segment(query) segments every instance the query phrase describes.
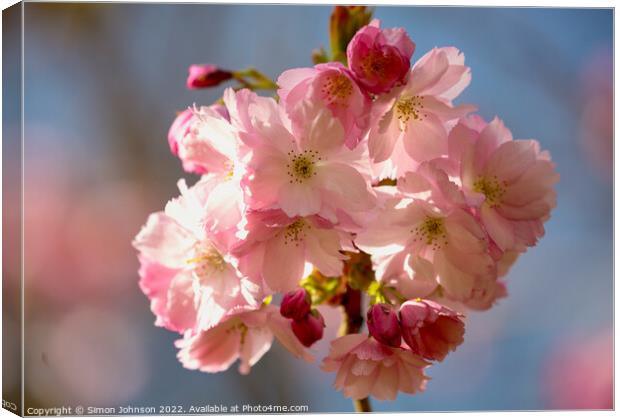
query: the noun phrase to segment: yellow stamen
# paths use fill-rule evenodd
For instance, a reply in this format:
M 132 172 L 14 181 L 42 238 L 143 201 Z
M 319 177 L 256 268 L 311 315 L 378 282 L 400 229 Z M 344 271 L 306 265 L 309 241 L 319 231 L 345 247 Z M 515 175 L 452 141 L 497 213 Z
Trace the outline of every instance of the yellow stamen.
M 486 198 L 486 201 L 490 206 L 495 207 L 501 204 L 501 200 L 506 190 L 507 183 L 504 181 L 500 182 L 496 176 L 491 177 L 487 177 L 481 176 L 473 183 L 473 187 L 474 191 L 484 194 Z
M 287 169 L 287 173 L 289 176 L 289 183 L 296 183 L 300 184 L 316 175 L 316 163 L 322 159 L 317 152 L 312 150 L 306 150 L 296 155 L 293 151 L 289 151 L 288 156 L 290 158 L 290 162 L 286 165 Z
M 403 96 L 395 103 L 395 109 L 396 117 L 399 118 L 401 130 L 406 130 L 408 122 L 413 118 L 414 121 L 422 120 L 426 117 L 426 113 L 424 113 L 424 105 L 420 96 Z
M 437 250 L 447 243 L 445 226 L 443 218 L 438 218 L 427 216 L 424 221 L 419 224 L 416 228 L 411 231 L 414 235 L 414 241 L 418 241 L 420 240 L 424 241 L 426 245 L 430 245 L 432 249 Z

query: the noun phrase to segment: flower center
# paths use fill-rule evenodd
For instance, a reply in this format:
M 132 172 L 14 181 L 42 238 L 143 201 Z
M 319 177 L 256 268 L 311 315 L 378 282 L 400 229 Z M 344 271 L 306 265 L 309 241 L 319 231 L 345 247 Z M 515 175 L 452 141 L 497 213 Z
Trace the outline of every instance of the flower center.
M 188 260 L 186 262 L 194 265 L 193 273 L 198 279 L 202 283 L 206 282 L 213 274 L 224 271 L 226 269 L 227 263 L 219 252 L 212 246 L 208 244 L 208 246 L 196 249 L 196 257 Z
M 299 154 L 295 154 L 292 150 L 288 154 L 291 161 L 286 165 L 287 169 L 287 173 L 290 178 L 289 183 L 297 183 L 301 184 L 315 175 L 316 175 L 316 162 L 322 158 L 318 156 L 318 152 L 311 150 L 306 150 Z
M 484 177 L 480 176 L 473 184 L 474 191 L 484 194 L 487 202 L 490 206 L 495 207 L 501 203 L 501 199 L 504 194 L 506 190 L 507 182 L 500 182 L 496 176 L 490 177 Z
M 444 222 L 442 218 L 438 218 L 427 216 L 416 228 L 411 231 L 414 235 L 414 241 L 423 241 L 427 245 L 432 246 L 432 249 L 436 250 L 440 249 L 442 245 L 447 244 L 446 237 L 446 232 Z
M 360 64 L 362 70 L 367 77 L 370 76 L 370 77 L 374 76 L 380 78 L 384 78 L 386 71 L 389 66 L 389 59 L 384 54 L 379 51 L 371 50 L 362 60 Z
M 241 343 L 243 344 L 249 327 L 239 320 L 234 320 L 227 330 L 228 333 L 235 332 L 239 332 L 241 335 Z
M 351 80 L 345 75 L 341 73 L 335 73 L 327 76 L 321 88 L 323 99 L 328 105 L 337 105 L 347 107 L 348 105 L 348 100 L 353 91 L 353 86 Z
M 303 219 L 299 219 L 294 222 L 286 227 L 284 234 L 284 242 L 286 246 L 290 243 L 296 246 L 305 239 L 306 233 L 305 231 L 310 227 Z
M 228 160 L 225 164 L 225 169 L 228 170 L 228 171 L 225 177 L 224 178 L 225 181 L 231 180 L 234 176 L 234 167 L 235 169 L 234 163 L 232 160 Z
M 406 130 L 406 125 L 413 117 L 413 120 L 421 120 L 426 117 L 426 113 L 423 113 L 424 106 L 422 102 L 422 98 L 419 96 L 403 96 L 396 102 L 395 107 L 396 116 L 400 122 L 401 130 Z

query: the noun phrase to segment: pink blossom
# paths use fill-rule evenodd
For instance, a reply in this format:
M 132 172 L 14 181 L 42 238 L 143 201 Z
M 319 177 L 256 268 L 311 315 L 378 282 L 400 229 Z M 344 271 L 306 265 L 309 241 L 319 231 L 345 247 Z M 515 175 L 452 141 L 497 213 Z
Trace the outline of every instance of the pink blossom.
M 548 152 L 540 150 L 540 144 L 535 140 L 513 140 L 511 132 L 506 128 L 501 120 L 495 118 L 491 123 L 482 125 L 465 120 L 460 122 L 452 131 L 450 137 L 450 158 L 457 163 L 463 190 L 470 204 L 477 208 L 477 213 L 490 237 L 501 251 L 513 250 L 523 252 L 528 246 L 533 246 L 544 233 L 543 223 L 549 218 L 551 209 L 556 206 L 556 195 L 554 187 L 559 178 Z
M 347 48 L 348 64 L 355 76 L 357 81 L 369 92 L 375 94 L 386 93 L 405 78 L 410 68 L 410 60 L 415 50 L 415 45 L 409 37 L 404 29 L 400 28 L 384 29 L 379 28 L 380 22 L 376 18 L 368 25 L 360 29 L 351 40 Z
M 195 326 L 196 318 L 196 309 L 194 303 L 193 279 L 191 275 L 183 274 L 176 268 L 171 268 L 143 256 L 139 256 L 140 265 L 139 274 L 140 278 L 139 285 L 141 290 L 150 300 L 151 311 L 156 315 L 155 325 L 177 332 L 182 332 Z
M 245 238 L 231 250 L 240 260 L 239 268 L 249 277 L 261 277 L 272 291 L 288 291 L 296 288 L 303 275 L 306 261 L 311 263 L 326 276 L 336 276 L 342 274 L 342 261 L 347 258 L 339 250 L 350 247 L 351 235 L 336 228 L 329 222 L 317 216 L 291 218 L 279 210 L 270 210 L 266 211 L 251 211 L 246 215 Z
M 458 313 L 433 301 L 420 299 L 408 301 L 401 305 L 399 315 L 404 340 L 413 352 L 427 359 L 432 360 L 442 361 L 449 352 L 455 350 L 458 345 L 463 344 L 464 324 Z
M 306 347 L 310 347 L 318 340 L 322 339 L 325 326 L 324 318 L 318 310 L 315 309 L 300 319 L 295 319 L 291 321 L 291 329 L 300 342 Z
M 278 109 L 260 109 L 265 111 L 264 116 L 268 121 L 255 119 L 253 132 L 243 137 L 252 150 L 247 166 L 248 173 L 244 180 L 247 195 L 246 201 L 252 209 L 259 210 L 281 208 L 289 217 L 317 215 L 336 223 L 339 219 L 369 210 L 374 206 L 375 198 L 367 179 L 367 157 L 362 146 L 352 150 L 345 147 L 342 125 L 326 109 L 307 104 L 303 107 L 307 122 L 302 133 L 296 136 L 289 131 L 286 118 L 282 115 L 278 122 L 274 121 L 272 112 Z
M 228 111 L 224 106 L 218 105 L 208 107 L 196 108 L 192 110 L 191 122 L 187 131 L 176 143 L 178 155 L 187 171 L 191 171 L 201 174 L 206 173 L 195 188 L 202 196 L 205 211 L 209 215 L 204 219 L 206 229 L 215 234 L 226 234 L 229 241 L 234 238 L 234 233 L 245 209 L 244 197 L 240 182 L 245 174 L 245 163 L 249 149 L 241 140 L 239 129 L 230 122 Z
M 313 361 L 312 357 L 297 340 L 290 327 L 288 321 L 280 316 L 277 309 L 272 306 L 262 305 L 259 309 L 251 310 L 231 310 L 223 318 L 221 322 L 211 329 L 194 334 L 186 334 L 183 339 L 177 341 L 176 345 L 179 349 L 178 357 L 185 368 L 198 370 L 210 373 L 220 372 L 228 369 L 235 361 L 240 360 L 239 369 L 240 374 L 248 374 L 250 370 L 271 347 L 274 337 L 296 357 L 308 361 Z
M 227 80 L 231 79 L 233 76 L 232 72 L 220 68 L 211 64 L 192 64 L 188 70 L 187 87 L 190 89 L 196 89 L 216 86 Z
M 495 262 L 488 252 L 488 244 L 485 232 L 472 215 L 458 205 L 458 194 L 450 196 L 454 191 L 446 177 L 447 184 L 439 178 L 425 183 L 405 182 L 400 190 L 409 194 L 401 197 L 398 193 L 381 195 L 382 202 L 376 216 L 367 226 L 366 230 L 358 234 L 355 242 L 358 247 L 372 255 L 378 279 L 384 282 L 390 281 L 395 274 L 401 283 L 406 280 L 402 276 L 403 271 L 408 275 L 408 279 L 416 282 L 420 290 L 430 292 L 439 285 L 448 298 L 475 306 L 491 307 L 495 295 L 492 291 L 497 276 Z M 424 190 L 428 186 L 437 189 L 433 184 L 441 183 L 444 190 Z M 428 201 L 428 194 L 438 196 Z M 484 304 L 479 301 L 484 298 Z
M 379 97 L 373 105 L 373 113 L 369 135 L 369 144 L 370 156 L 376 164 L 393 159 L 389 165 L 392 176 L 401 176 L 405 170 L 416 168 L 408 165 L 398 164 L 403 161 L 402 151 L 415 163 L 447 155 L 448 151 L 448 141 L 447 124 L 475 109 L 471 105 L 452 106 L 452 100 L 469 84 L 471 77 L 469 67 L 464 66 L 464 57 L 455 47 L 435 48 L 421 58 L 412 68 L 405 86 L 394 90 L 388 94 Z
M 352 149 L 361 141 L 368 128 L 368 118 L 370 107 L 370 97 L 360 89 L 349 70 L 340 63 L 331 62 L 324 64 L 319 64 L 312 68 L 300 68 L 288 70 L 282 73 L 278 79 L 279 88 L 278 93 L 280 100 L 293 123 L 293 132 L 297 134 L 303 130 L 308 121 L 305 117 L 303 102 L 308 101 L 320 104 L 330 110 L 331 114 L 340 122 L 344 130 L 345 144 Z
M 248 89 L 243 89 L 236 91 L 231 88 L 226 88 L 223 94 L 223 100 L 228 114 L 227 118 L 238 133 L 240 138 L 245 138 L 243 142 L 253 142 L 253 136 L 259 136 L 263 132 L 268 133 L 271 125 L 278 126 L 289 121 L 283 114 L 284 112 L 272 97 L 263 97 Z
M 401 333 L 398 318 L 392 307 L 388 304 L 378 303 L 371 306 L 367 313 L 367 322 L 369 334 L 378 341 L 383 344 L 393 347 L 401 347 Z
M 258 286 L 240 274 L 235 265 L 235 260 L 227 252 L 222 243 L 228 240 L 219 234 L 208 234 L 204 228 L 204 207 L 205 201 L 201 182 L 189 189 L 185 186 L 184 182 L 179 182 L 182 195 L 167 204 L 165 211 L 152 214 L 134 240 L 133 245 L 140 253 L 141 268 L 140 272 L 142 289 L 152 302 L 151 308 L 157 317 L 156 324 L 180 332 L 196 327 L 206 329 L 217 323 L 232 306 L 245 305 L 254 306 L 260 290 Z
M 411 394 L 425 389 L 427 377 L 423 370 L 430 364 L 406 349 L 389 347 L 378 342 L 373 338 L 362 334 L 350 334 L 336 339 L 332 342 L 329 354 L 323 361 L 321 369 L 328 372 L 337 372 L 334 387 L 338 390 L 343 390 L 344 396 L 355 399 L 360 399 L 371 396 L 379 400 L 392 400 L 396 398 L 398 391 Z
M 284 295 L 281 303 L 280 310 L 281 315 L 286 318 L 300 320 L 310 313 L 311 307 L 311 298 L 309 293 L 303 288 L 299 288 Z
M 247 153 L 247 148 L 240 139 L 236 129 L 231 125 L 226 108 L 220 105 L 213 105 L 208 107 L 204 106 L 199 108 L 189 109 L 179 115 L 171 127 L 169 135 L 170 146 L 173 151 L 181 160 L 186 171 L 199 174 L 212 173 L 219 173 L 225 175 L 231 174 L 236 164 L 240 164 L 242 157 Z

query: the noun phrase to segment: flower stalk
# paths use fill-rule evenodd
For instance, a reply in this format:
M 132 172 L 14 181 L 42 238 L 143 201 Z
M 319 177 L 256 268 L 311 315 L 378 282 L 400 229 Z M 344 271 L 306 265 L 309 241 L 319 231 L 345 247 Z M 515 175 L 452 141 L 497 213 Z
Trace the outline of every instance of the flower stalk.
M 347 290 L 341 301 L 342 320 L 339 332 L 339 336 L 358 333 L 363 323 L 362 308 L 362 295 L 361 291 L 353 289 L 347 285 Z M 360 399 L 353 399 L 352 401 L 356 412 L 372 412 L 369 398 L 367 397 Z

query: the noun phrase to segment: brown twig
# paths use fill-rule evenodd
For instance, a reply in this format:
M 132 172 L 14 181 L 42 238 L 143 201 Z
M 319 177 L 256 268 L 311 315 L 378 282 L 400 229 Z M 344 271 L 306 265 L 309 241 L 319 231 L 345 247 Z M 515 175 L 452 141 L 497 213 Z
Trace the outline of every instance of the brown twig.
M 342 321 L 339 333 L 342 336 L 350 334 L 358 333 L 363 323 L 363 320 L 361 308 L 361 301 L 362 295 L 361 291 L 353 289 L 348 286 L 346 292 L 343 296 L 341 301 L 342 317 Z M 372 410 L 368 396 L 367 398 L 353 400 L 354 407 L 356 412 L 371 412 Z

